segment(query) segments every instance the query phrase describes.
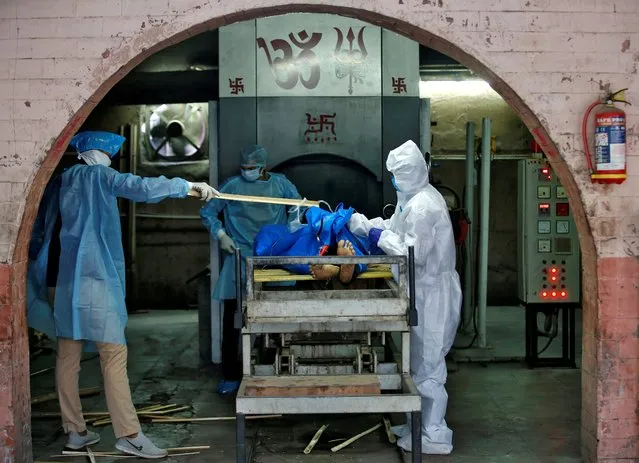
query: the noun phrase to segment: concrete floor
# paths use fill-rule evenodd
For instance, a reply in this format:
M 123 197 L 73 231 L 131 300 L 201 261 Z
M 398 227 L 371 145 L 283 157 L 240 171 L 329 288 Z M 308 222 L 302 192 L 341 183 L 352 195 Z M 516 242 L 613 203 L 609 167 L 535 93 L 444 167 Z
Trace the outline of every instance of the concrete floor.
M 447 420 L 455 433 L 453 454 L 446 457 L 423 457 L 427 462 L 579 462 L 580 370 L 548 369 L 531 371 L 516 362 L 494 364 L 460 363 L 452 365 L 448 381 L 449 405 Z M 218 376 L 213 368 L 199 368 L 197 350 L 197 316 L 196 312 L 173 311 L 131 316 L 129 332 L 129 374 L 135 405 L 172 403 L 193 405 L 193 416 L 233 416 L 233 399 L 221 399 L 214 391 Z M 356 434 L 379 422 L 380 417 L 375 415 L 345 416 L 322 416 L 291 417 L 250 423 L 249 429 L 255 462 L 268 463 L 333 461 L 346 463 L 411 461 L 393 446 L 382 432 L 370 434 L 351 446 L 332 455 L 327 445 L 318 445 L 310 456 L 301 452 L 321 424 L 331 424 L 326 436 L 333 439 Z M 143 430 L 160 445 L 168 447 L 210 445 L 212 449 L 199 455 L 169 458 L 163 461 L 190 463 L 199 462 L 235 462 L 235 430 L 233 422 L 189 424 L 143 424 Z M 47 420 L 37 419 L 32 424 L 35 460 L 49 461 L 63 449 L 65 439 L 57 419 Z M 98 359 L 91 359 L 82 364 L 81 387 L 100 386 L 101 380 Z M 34 396 L 54 391 L 54 373 L 50 371 L 32 377 L 32 392 Z M 110 426 L 97 428 L 103 439 L 93 451 L 113 451 L 114 439 Z M 107 409 L 102 395 L 82 400 L 86 411 L 99 411 Z M 44 354 L 32 361 L 32 372 L 54 365 L 54 354 Z M 34 411 L 58 411 L 57 402 L 52 401 L 32 407 Z M 55 461 L 88 461 L 82 458 L 64 458 Z M 517 325 L 501 331 L 511 333 L 521 328 Z M 99 462 L 121 461 L 100 457 Z M 518 324 L 519 319 L 511 318 L 507 323 Z

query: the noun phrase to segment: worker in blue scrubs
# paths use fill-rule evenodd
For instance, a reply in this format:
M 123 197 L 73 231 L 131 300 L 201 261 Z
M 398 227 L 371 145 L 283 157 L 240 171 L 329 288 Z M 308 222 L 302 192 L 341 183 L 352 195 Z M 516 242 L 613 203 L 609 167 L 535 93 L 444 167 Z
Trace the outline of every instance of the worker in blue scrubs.
M 213 299 L 223 302 L 223 324 L 222 361 L 223 379 L 217 387 L 217 392 L 222 395 L 234 393 L 239 387 L 242 374 L 242 367 L 239 352 L 240 332 L 235 323 L 237 309 L 235 279 L 235 262 L 233 254 L 238 247 L 244 257 L 253 255 L 254 239 L 263 225 L 276 224 L 286 224 L 296 218 L 299 211 L 287 211 L 287 206 L 223 200 L 216 197 L 202 208 L 200 214 L 203 222 L 213 238 L 219 240 L 221 249 L 224 253 L 224 260 L 221 272 L 213 293 Z M 259 145 L 250 145 L 241 150 L 241 175 L 231 177 L 218 189 L 221 193 L 283 198 L 302 199 L 296 188 L 284 175 L 266 172 L 267 150 Z M 223 222 L 217 217 L 223 214 Z M 241 272 L 245 279 L 245 268 Z
M 139 202 L 157 203 L 166 198 L 184 198 L 190 194 L 209 201 L 217 192 L 205 183 L 192 183 L 180 178 L 168 179 L 164 177 L 146 178 L 120 173 L 110 167 L 110 158 L 119 151 L 125 139 L 118 135 L 106 132 L 82 132 L 73 137 L 70 145 L 76 148 L 83 163 L 75 165 L 62 173 L 45 199 L 31 254 L 32 288 L 40 292 L 30 299 L 39 301 L 28 314 L 29 325 L 45 327 L 51 321 L 43 309 L 43 283 L 52 278 L 43 278 L 42 272 L 51 273 L 52 266 L 47 261 L 55 228 L 59 228 L 59 257 L 54 302 L 53 318 L 57 341 L 56 380 L 64 431 L 68 434 L 67 448 L 78 449 L 97 443 L 100 439 L 99 434 L 87 430 L 83 416 L 79 393 L 79 376 L 81 355 L 84 347 L 95 348 L 99 351 L 107 405 L 117 440 L 116 448 L 122 452 L 144 458 L 164 458 L 168 453 L 154 445 L 142 432 L 132 400 L 127 374 L 127 352 L 125 332 L 128 317 L 125 302 L 125 268 L 117 197 Z

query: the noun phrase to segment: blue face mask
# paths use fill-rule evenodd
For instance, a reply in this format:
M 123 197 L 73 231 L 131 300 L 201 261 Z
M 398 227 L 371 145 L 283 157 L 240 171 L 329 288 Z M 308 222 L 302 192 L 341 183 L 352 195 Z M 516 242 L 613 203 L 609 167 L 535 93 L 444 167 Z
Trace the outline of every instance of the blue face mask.
M 397 186 L 396 181 L 394 176 L 392 177 L 391 178 L 391 182 L 393 186 L 398 192 L 401 191 L 399 187 Z
M 261 168 L 256 168 L 254 169 L 247 170 L 245 169 L 241 169 L 241 174 L 244 179 L 249 182 L 254 182 L 261 177 Z

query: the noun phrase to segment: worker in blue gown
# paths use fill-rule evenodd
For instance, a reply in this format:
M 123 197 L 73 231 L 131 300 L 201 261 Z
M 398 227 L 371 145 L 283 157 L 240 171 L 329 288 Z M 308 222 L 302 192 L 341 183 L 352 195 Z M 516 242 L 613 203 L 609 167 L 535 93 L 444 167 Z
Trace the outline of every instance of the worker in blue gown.
M 118 197 L 138 202 L 157 203 L 166 198 L 186 198 L 189 194 L 209 201 L 217 192 L 205 183 L 192 183 L 180 178 L 168 179 L 164 177 L 148 178 L 120 173 L 109 167 L 112 157 L 119 151 L 125 139 L 118 135 L 106 132 L 80 132 L 69 143 L 78 151 L 82 163 L 69 168 L 51 183 L 42 203 L 30 249 L 28 312 L 29 326 L 57 336 L 56 380 L 64 431 L 68 434 L 67 447 L 76 450 L 100 441 L 99 434 L 88 431 L 83 416 L 79 393 L 79 374 L 83 346 L 99 350 L 107 405 L 117 440 L 116 448 L 122 452 L 144 458 L 164 458 L 167 454 L 142 433 L 136 411 L 132 402 L 127 373 L 127 352 L 125 332 L 128 317 L 125 302 L 125 271 L 120 219 L 117 203 Z M 59 258 L 53 303 L 53 328 L 51 324 L 51 313 L 46 314 L 47 302 L 46 287 L 51 285 L 43 274 L 52 272 L 48 260 L 56 223 L 59 227 Z
M 213 238 L 219 240 L 224 256 L 222 268 L 212 296 L 214 300 L 223 301 L 222 367 L 223 379 L 218 385 L 217 392 L 222 395 L 234 393 L 239 387 L 242 374 L 242 367 L 239 351 L 240 332 L 235 323 L 237 308 L 235 279 L 235 262 L 233 254 L 238 247 L 244 257 L 253 255 L 254 241 L 257 234 L 264 225 L 275 224 L 286 224 L 300 215 L 300 208 L 287 210 L 286 206 L 280 205 L 233 201 L 214 198 L 201 209 L 200 215 L 205 226 Z M 267 153 L 265 148 L 258 145 L 250 145 L 241 150 L 241 175 L 229 178 L 219 189 L 219 193 L 298 199 L 302 199 L 297 189 L 284 175 L 266 171 Z M 224 223 L 217 217 L 222 213 Z M 242 274 L 245 279 L 245 270 L 243 266 Z

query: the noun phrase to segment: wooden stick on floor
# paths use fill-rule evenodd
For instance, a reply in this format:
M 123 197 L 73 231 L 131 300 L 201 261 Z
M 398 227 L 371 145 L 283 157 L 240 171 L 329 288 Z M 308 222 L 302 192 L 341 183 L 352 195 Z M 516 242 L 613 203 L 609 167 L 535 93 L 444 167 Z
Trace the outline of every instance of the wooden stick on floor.
M 171 418 L 153 419 L 151 423 L 176 423 L 199 422 L 231 421 L 236 419 L 235 415 L 230 417 L 204 417 L 182 418 Z M 263 419 L 278 418 L 283 416 L 281 415 L 253 415 L 244 417 L 248 420 L 254 420 Z
M 184 451 L 194 451 L 209 450 L 211 447 L 207 445 L 205 446 L 195 446 L 185 447 L 169 448 L 165 449 L 169 452 Z
M 319 440 L 323 432 L 327 429 L 329 425 L 323 425 L 315 434 L 314 436 L 303 452 L 305 454 L 310 454 L 312 450 Z
M 118 459 L 139 458 L 136 456 L 120 454 L 108 454 L 104 452 L 94 452 L 93 455 L 98 458 L 107 458 Z M 75 452 L 71 453 L 67 451 L 63 451 L 63 453 L 56 455 L 51 455 L 50 458 L 73 458 L 81 456 L 88 456 L 88 452 Z
M 31 403 L 32 405 L 54 400 L 58 398 L 57 392 L 53 392 L 46 394 L 32 398 Z M 80 397 L 84 397 L 98 394 L 102 391 L 102 387 L 93 387 L 89 388 L 84 388 L 80 389 Z
M 331 447 L 331 452 L 336 452 L 349 445 L 362 437 L 369 434 L 382 427 L 382 423 L 378 423 L 378 424 L 371 428 L 349 439 L 341 444 L 338 445 L 332 448 Z
M 90 447 L 86 447 L 86 449 L 89 459 L 91 463 L 96 463 L 96 460 L 94 455 L 93 452 Z
M 383 419 L 386 433 L 388 438 L 389 442 L 393 444 L 397 441 L 396 437 L 392 431 L 391 428 L 391 424 L 388 418 L 384 417 Z
M 91 452 L 91 454 L 87 451 L 88 452 L 74 451 L 64 451 L 59 455 L 53 455 L 49 458 L 71 458 L 85 456 L 91 457 L 91 455 L 95 458 L 115 458 L 119 459 L 128 458 L 140 458 L 136 456 L 120 454 L 116 453 L 104 452 Z M 167 455 L 171 457 L 178 456 L 182 456 L 197 455 L 202 452 L 185 452 L 177 453 L 170 453 Z

